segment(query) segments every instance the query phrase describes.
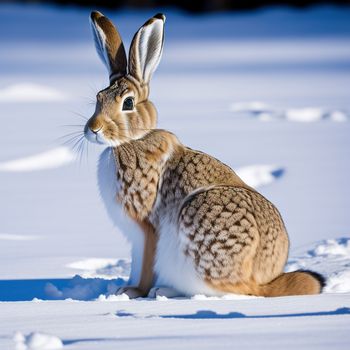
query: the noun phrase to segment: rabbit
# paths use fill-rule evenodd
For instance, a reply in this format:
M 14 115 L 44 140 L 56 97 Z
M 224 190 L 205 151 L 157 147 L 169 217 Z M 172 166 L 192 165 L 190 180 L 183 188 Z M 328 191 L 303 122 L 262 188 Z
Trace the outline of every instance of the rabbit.
M 151 18 L 136 32 L 131 43 L 128 60 L 120 35 L 111 21 L 99 12 L 92 12 L 90 19 L 96 48 L 99 56 L 108 69 L 110 85 L 98 93 L 95 112 L 84 127 L 85 137 L 91 142 L 107 146 L 100 157 L 98 169 L 99 189 L 109 215 L 115 224 L 132 243 L 132 267 L 128 285 L 120 289 L 117 293 L 126 293 L 130 298 L 145 297 L 155 286 L 167 287 L 185 296 L 200 294 L 218 296 L 229 293 L 270 297 L 320 293 L 324 284 L 323 276 L 311 271 L 282 272 L 288 258 L 289 240 L 281 215 L 273 204 L 255 190 L 243 182 L 230 167 L 211 156 L 184 146 L 173 133 L 157 128 L 157 112 L 149 97 L 151 77 L 158 65 L 163 51 L 165 15 L 158 14 Z

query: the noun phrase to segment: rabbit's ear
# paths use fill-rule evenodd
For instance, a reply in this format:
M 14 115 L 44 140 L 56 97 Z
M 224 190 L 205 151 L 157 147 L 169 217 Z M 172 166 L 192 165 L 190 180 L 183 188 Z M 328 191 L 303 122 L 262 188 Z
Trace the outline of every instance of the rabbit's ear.
M 121 38 L 116 28 L 109 19 L 99 12 L 91 12 L 90 21 L 92 30 L 96 49 L 100 58 L 107 68 L 109 73 L 110 82 L 112 83 L 119 77 L 126 75 L 127 65 L 127 59 L 124 46 Z
M 129 54 L 129 61 L 128 65 L 130 74 L 140 82 L 143 83 L 148 84 L 152 75 L 159 63 L 162 54 L 164 38 L 164 30 L 165 16 L 162 14 L 157 14 L 146 22 L 138 31 L 135 35 L 132 41 Z

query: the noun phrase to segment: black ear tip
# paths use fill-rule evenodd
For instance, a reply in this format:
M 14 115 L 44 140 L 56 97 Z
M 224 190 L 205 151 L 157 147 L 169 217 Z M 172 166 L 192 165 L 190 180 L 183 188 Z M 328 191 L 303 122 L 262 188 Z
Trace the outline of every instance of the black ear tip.
M 91 20 L 95 20 L 94 21 L 100 18 L 101 17 L 103 17 L 103 14 L 101 12 L 97 11 L 92 11 L 90 15 Z
M 164 23 L 166 20 L 166 16 L 164 14 L 160 13 L 157 14 L 153 17 L 159 19 L 163 20 Z

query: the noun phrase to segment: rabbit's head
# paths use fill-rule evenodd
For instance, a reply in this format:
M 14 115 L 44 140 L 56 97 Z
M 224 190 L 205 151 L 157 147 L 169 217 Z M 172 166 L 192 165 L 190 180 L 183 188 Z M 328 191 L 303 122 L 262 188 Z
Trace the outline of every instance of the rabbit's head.
M 92 12 L 90 19 L 97 53 L 108 70 L 110 85 L 97 94 L 96 108 L 94 114 L 88 121 L 84 130 L 85 136 L 89 141 L 110 146 L 116 146 L 133 139 L 137 139 L 143 136 L 150 130 L 156 128 L 157 116 L 156 109 L 148 99 L 150 79 L 160 60 L 163 48 L 165 15 L 157 14 L 146 22 L 136 33 L 131 43 L 128 60 L 122 40 L 117 30 L 110 20 L 99 12 Z

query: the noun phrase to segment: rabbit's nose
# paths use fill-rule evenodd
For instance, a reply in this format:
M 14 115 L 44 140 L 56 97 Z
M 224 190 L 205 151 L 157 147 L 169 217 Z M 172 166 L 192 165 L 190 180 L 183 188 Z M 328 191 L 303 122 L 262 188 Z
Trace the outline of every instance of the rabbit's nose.
M 95 116 L 91 117 L 89 121 L 87 122 L 86 127 L 87 130 L 86 131 L 90 130 L 92 133 L 96 134 L 101 130 L 103 126 L 98 117 L 99 116 L 93 115 Z
M 97 133 L 102 129 L 102 125 L 99 129 L 95 130 L 94 129 L 90 127 L 90 129 L 93 133 L 97 135 Z

